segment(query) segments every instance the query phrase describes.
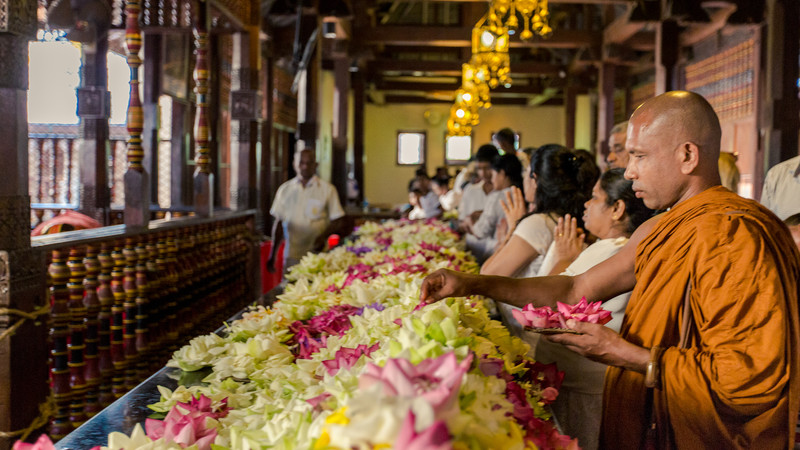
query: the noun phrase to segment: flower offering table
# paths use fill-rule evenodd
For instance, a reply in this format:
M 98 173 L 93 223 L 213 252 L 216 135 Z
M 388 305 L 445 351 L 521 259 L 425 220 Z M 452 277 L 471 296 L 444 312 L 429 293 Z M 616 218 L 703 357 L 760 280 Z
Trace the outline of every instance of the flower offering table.
M 308 448 L 318 450 L 364 448 L 464 449 L 468 448 L 543 449 L 577 449 L 576 441 L 559 433 L 547 404 L 556 396 L 563 376 L 554 366 L 537 363 L 527 357 L 529 346 L 514 336 L 501 323 L 491 319 L 482 298 L 453 298 L 430 304 L 419 303 L 419 289 L 425 275 L 442 268 L 477 273 L 478 267 L 460 237 L 439 221 L 398 221 L 364 224 L 343 244 L 326 253 L 306 255 L 287 275 L 288 284 L 270 302 L 247 309 L 215 334 L 198 336 L 174 354 L 166 367 L 57 444 L 60 449 L 107 448 L 179 449 L 191 446 L 200 450 Z

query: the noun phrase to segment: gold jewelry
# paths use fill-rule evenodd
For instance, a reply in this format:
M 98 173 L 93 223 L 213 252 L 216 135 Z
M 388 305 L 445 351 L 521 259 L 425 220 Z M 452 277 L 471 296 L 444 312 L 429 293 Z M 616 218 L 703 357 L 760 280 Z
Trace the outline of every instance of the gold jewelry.
M 645 386 L 649 388 L 660 388 L 661 383 L 660 374 L 660 358 L 664 349 L 657 346 L 655 346 L 650 349 L 650 358 L 646 366 L 645 382 Z
M 558 233 L 558 237 L 562 237 L 563 235 L 563 233 Z

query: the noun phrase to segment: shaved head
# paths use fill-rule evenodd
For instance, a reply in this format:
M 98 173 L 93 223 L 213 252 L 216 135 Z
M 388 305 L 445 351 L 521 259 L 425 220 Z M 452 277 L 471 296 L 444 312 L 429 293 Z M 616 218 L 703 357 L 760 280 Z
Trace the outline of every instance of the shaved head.
M 692 142 L 699 146 L 706 159 L 716 164 L 718 160 L 721 136 L 721 129 L 718 117 L 712 107 L 705 98 L 693 92 L 681 91 L 671 91 L 658 96 L 644 102 L 631 116 L 631 122 L 640 117 L 646 120 L 639 120 L 639 126 L 652 129 L 652 132 L 663 133 L 663 139 L 671 139 L 675 147 L 684 141 Z
M 634 182 L 634 189 L 647 206 L 653 209 L 665 209 L 710 187 L 720 184 L 718 164 L 721 130 L 718 118 L 711 105 L 700 95 L 684 91 L 671 91 L 653 98 L 643 103 L 633 114 L 629 122 L 626 148 L 631 156 L 626 176 Z

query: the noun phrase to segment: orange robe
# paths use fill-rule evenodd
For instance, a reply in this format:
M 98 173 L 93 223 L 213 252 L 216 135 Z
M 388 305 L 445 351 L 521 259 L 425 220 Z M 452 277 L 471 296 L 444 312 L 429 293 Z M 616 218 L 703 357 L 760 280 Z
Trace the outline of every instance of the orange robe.
M 659 448 L 788 448 L 793 446 L 794 430 L 800 404 L 800 336 L 798 328 L 798 280 L 800 257 L 787 229 L 773 214 L 756 202 L 742 198 L 721 187 L 713 187 L 677 205 L 665 214 L 653 230 L 637 247 L 635 271 L 637 281 L 626 311 L 620 335 L 632 343 L 648 348 L 657 345 L 666 348 L 661 359 L 661 388 L 653 390 Z M 644 375 L 617 367 L 610 367 L 606 374 L 603 425 L 601 439 L 604 448 L 641 448 L 648 419 L 645 409 Z M 684 294 L 687 280 L 691 280 L 691 307 L 695 324 L 688 349 L 678 349 L 680 326 L 684 311 Z

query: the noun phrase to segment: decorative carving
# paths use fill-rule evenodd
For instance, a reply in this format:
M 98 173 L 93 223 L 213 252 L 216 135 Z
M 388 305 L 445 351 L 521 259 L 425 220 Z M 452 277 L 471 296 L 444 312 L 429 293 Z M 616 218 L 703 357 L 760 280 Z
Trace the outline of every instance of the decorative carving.
M 20 35 L 31 39 L 35 36 L 37 24 L 36 19 L 36 12 L 37 2 L 29 0 L 0 0 L 0 33 L 10 33 Z
M 0 59 L 3 63 L 3 69 L 0 73 L 0 88 L 6 87 L 15 89 L 26 90 L 28 86 L 28 38 L 16 35 L 0 33 Z
M 231 91 L 231 119 L 243 121 L 252 121 L 257 120 L 259 113 L 258 108 L 260 104 L 258 93 L 255 91 L 245 90 Z
M 194 72 L 195 88 L 197 103 L 197 109 L 194 133 L 196 152 L 195 162 L 200 173 L 210 173 L 210 153 L 209 148 L 210 132 L 208 122 L 208 107 L 209 81 L 208 58 L 208 33 L 205 21 L 205 4 L 201 4 L 198 9 L 198 18 L 193 29 L 196 51 L 196 63 Z
M 0 196 L 0 248 L 7 250 L 21 250 L 30 248 L 30 198 L 27 196 Z
M 126 30 L 127 62 L 131 70 L 130 91 L 127 120 L 127 127 L 129 135 L 127 157 L 130 169 L 140 172 L 144 170 L 142 163 L 144 153 L 141 145 L 142 141 L 141 135 L 143 127 L 143 113 L 139 90 L 138 69 L 143 62 L 139 56 L 142 43 L 141 30 L 138 22 L 141 9 L 140 2 L 136 0 L 127 0 L 126 5 Z

